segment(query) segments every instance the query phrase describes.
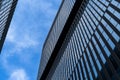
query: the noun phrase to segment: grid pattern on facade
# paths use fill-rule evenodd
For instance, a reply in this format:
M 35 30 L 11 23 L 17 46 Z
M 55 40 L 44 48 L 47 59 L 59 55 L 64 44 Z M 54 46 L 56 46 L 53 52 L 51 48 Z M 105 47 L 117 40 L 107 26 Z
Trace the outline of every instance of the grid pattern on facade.
M 57 15 L 55 20 L 49 33 L 45 43 L 43 47 L 41 60 L 40 64 L 40 68 L 39 73 L 40 71 L 39 78 L 41 76 L 44 70 L 51 55 L 52 51 L 53 51 L 58 39 L 59 39 L 59 37 L 66 22 L 68 18 L 74 4 L 76 0 L 63 0 L 60 10 Z
M 78 12 L 74 21 L 72 25 L 60 50 L 59 53 L 63 52 L 63 54 L 61 57 L 61 58 L 58 63 L 54 63 L 53 67 L 57 64 L 57 67 L 51 69 L 55 69 L 53 73 L 49 73 L 49 74 L 53 74 L 51 77 L 52 80 L 98 80 L 119 80 L 120 78 L 120 1 L 118 0 L 84 0 L 84 1 Z M 56 60 L 57 62 L 57 57 Z
M 0 0 L 0 52 L 4 42 L 4 40 L 6 36 L 9 25 L 14 11 L 17 1 L 18 0 Z

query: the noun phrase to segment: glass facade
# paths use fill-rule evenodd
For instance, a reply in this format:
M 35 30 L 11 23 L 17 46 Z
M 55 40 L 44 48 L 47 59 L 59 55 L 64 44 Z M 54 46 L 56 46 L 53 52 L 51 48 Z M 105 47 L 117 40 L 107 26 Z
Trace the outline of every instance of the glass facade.
M 9 25 L 11 21 L 14 10 L 16 6 L 17 0 L 0 0 L 0 52 L 3 45 L 7 32 Z
M 46 79 L 57 80 L 120 80 L 120 0 L 83 0 L 81 5 L 79 8 L 73 21 L 60 49 L 59 49 L 57 57 L 56 57 L 51 69 L 50 70 L 49 74 L 48 74 Z M 48 55 L 48 54 L 43 52 L 44 55 Z M 57 25 L 60 27 L 61 29 L 61 25 Z M 44 49 L 47 51 L 48 48 Z M 54 27 L 52 29 L 54 32 Z M 43 62 L 42 59 L 41 62 Z M 69 0 L 64 0 L 67 1 Z
M 40 65 L 41 63 L 40 67 L 40 71 L 38 72 L 40 72 L 39 77 L 40 77 L 47 64 L 52 52 L 53 51 L 59 37 L 66 22 L 68 18 L 73 6 L 75 2 L 75 0 L 63 0 L 59 10 L 53 23 L 51 30 L 50 29 L 49 34 L 43 47 L 41 60 Z

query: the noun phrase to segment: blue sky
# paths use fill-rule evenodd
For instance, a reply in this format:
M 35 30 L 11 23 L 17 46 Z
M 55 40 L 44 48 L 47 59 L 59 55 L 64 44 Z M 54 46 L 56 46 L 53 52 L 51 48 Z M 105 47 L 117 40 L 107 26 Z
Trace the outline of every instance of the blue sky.
M 11 23 L 6 39 L 3 47 L 2 52 L 0 56 L 0 80 L 36 80 L 40 59 L 42 47 L 47 35 L 50 28 L 57 12 L 61 2 L 61 0 L 18 0 L 18 4 Z

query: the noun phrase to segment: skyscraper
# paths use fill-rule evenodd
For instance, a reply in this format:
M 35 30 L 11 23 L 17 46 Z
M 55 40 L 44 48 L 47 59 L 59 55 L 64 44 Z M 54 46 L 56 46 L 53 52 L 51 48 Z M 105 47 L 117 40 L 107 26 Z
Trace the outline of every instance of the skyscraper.
M 55 19 L 43 47 L 41 59 L 40 66 L 38 74 L 38 80 L 46 80 L 44 79 L 51 80 L 120 80 L 120 0 L 63 0 Z
M 11 21 L 16 5 L 18 0 L 0 0 L 0 53 L 2 48 L 7 32 Z

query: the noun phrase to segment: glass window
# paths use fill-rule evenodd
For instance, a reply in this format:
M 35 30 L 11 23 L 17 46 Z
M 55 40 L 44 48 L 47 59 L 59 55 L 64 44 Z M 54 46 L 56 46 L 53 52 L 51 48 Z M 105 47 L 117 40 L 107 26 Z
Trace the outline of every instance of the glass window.
M 101 22 L 102 22 L 102 23 L 109 32 L 112 33 L 113 30 L 112 29 L 105 21 L 103 18 Z
M 76 79 L 77 80 L 79 80 L 77 68 L 75 67 Z
M 114 9 L 113 8 L 109 6 L 108 9 L 112 14 L 114 11 Z
M 85 67 L 83 61 L 81 57 L 82 68 L 84 73 L 85 78 L 87 78 Z
M 110 21 L 115 27 L 117 24 L 117 22 L 112 18 L 111 17 Z
M 109 20 L 110 20 L 111 16 L 108 14 L 106 12 L 104 16 Z
M 102 69 L 100 62 L 99 62 L 97 58 L 96 62 L 100 72 L 101 68 Z
M 86 48 L 86 51 L 89 57 L 90 54 L 88 48 Z
M 102 53 L 101 52 L 100 57 L 101 59 L 104 64 L 105 64 L 106 60 Z
M 99 40 L 101 45 L 102 45 L 103 48 L 105 44 L 104 43 L 102 39 L 100 38 Z
M 100 38 L 100 37 L 97 31 L 96 30 L 95 34 L 98 39 Z
M 119 36 L 114 32 L 113 31 L 112 35 L 117 42 L 119 41 Z
M 118 24 L 116 28 L 117 28 L 120 33 L 120 24 Z
M 120 3 L 117 7 L 120 9 Z
M 109 38 L 107 34 L 105 33 L 107 32 L 103 32 L 102 34 L 107 41 Z
M 105 0 L 100 0 L 100 3 L 101 1 L 104 5 L 108 6 L 109 4 L 109 2 Z
M 97 44 L 95 38 L 94 40 L 94 36 L 93 35 L 92 40 L 95 46 Z
M 95 61 L 97 58 L 96 54 L 94 50 L 92 50 L 92 54 L 93 54 Z
M 97 78 L 98 75 L 96 70 L 95 67 L 96 66 L 91 67 L 93 68 L 93 71 L 96 78 Z
M 112 39 L 110 39 L 107 41 L 112 49 L 116 48 L 115 47 L 114 43 L 110 40 Z
M 111 55 L 111 54 L 107 47 L 105 45 L 104 49 L 108 57 Z
M 89 42 L 89 47 L 90 45 L 91 50 L 93 50 L 93 48 L 91 44 L 91 42 Z
M 99 24 L 98 28 L 102 34 L 103 30 Z
M 83 76 L 81 72 L 80 64 L 78 64 L 78 68 L 80 72 L 79 71 L 81 79 L 82 80 L 83 80 Z
M 92 61 L 91 55 L 89 55 L 89 59 L 92 66 L 94 66 L 93 59 Z
M 94 80 L 93 79 L 91 72 L 89 72 L 90 78 L 90 80 Z
M 116 11 L 115 10 L 114 14 L 119 20 L 120 18 L 120 13 Z
M 90 69 L 87 61 L 86 60 L 86 64 L 88 72 L 90 72 Z
M 111 2 L 114 6 L 118 6 L 119 3 L 115 0 L 111 0 L 113 1 Z

